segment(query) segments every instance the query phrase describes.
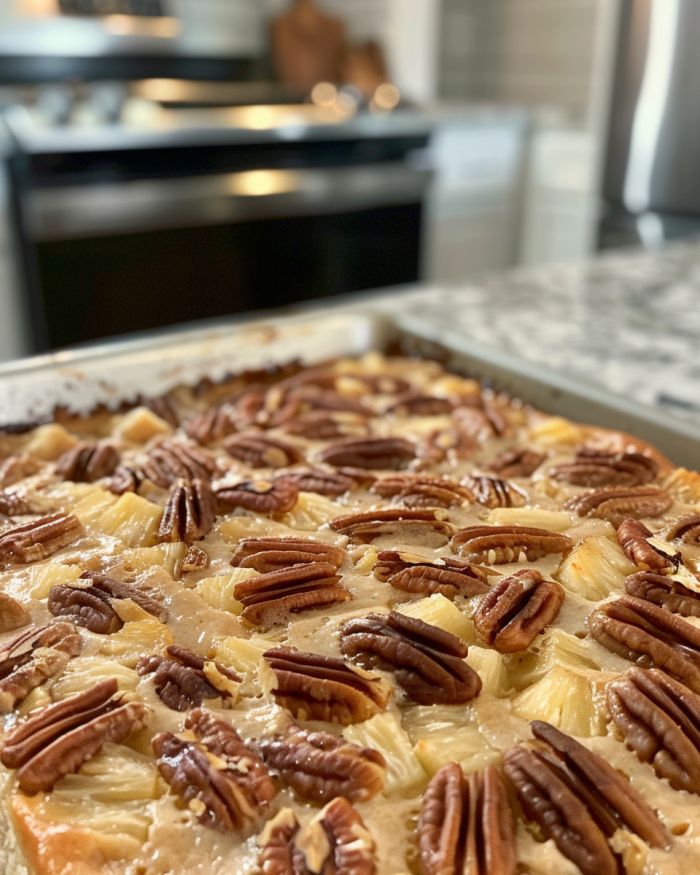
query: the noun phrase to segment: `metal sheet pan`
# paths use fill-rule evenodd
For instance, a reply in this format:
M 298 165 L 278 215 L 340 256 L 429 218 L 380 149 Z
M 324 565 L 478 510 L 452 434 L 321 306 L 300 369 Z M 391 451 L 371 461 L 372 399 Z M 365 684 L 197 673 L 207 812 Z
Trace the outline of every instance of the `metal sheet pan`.
M 413 317 L 374 312 L 369 304 L 365 310 L 334 309 L 290 317 L 271 317 L 183 331 L 154 338 L 143 338 L 29 359 L 0 367 L 0 427 L 48 419 L 58 404 L 78 413 L 87 412 L 100 403 L 113 408 L 142 394 L 159 394 L 179 384 L 194 384 L 203 378 L 221 379 L 225 376 L 296 360 L 307 366 L 335 357 L 398 347 L 408 352 L 435 357 L 455 369 L 512 394 L 542 410 L 578 421 L 625 431 L 653 443 L 677 465 L 700 468 L 700 435 L 690 424 L 594 386 L 478 344 L 455 333 L 445 333 Z

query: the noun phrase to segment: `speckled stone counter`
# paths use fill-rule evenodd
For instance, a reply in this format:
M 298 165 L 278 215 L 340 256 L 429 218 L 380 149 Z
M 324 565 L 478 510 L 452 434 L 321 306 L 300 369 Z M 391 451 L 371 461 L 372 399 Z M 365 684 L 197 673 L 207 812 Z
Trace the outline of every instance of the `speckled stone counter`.
M 426 322 L 462 331 L 466 337 L 584 380 L 643 403 L 662 407 L 678 416 L 700 423 L 700 241 L 672 245 L 656 252 L 623 250 L 578 263 L 523 269 L 492 275 L 480 282 L 451 287 L 417 289 L 406 293 L 401 305 Z M 374 301 L 382 307 L 396 308 L 397 298 L 383 295 Z

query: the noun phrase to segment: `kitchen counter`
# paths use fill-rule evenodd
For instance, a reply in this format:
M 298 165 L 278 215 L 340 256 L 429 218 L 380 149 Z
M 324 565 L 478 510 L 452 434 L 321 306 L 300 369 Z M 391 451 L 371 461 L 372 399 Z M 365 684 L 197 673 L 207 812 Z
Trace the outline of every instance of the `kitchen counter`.
M 397 306 L 426 324 L 468 337 L 473 341 L 598 386 L 644 404 L 655 406 L 700 425 L 700 241 L 674 244 L 658 251 L 622 250 L 578 263 L 519 269 L 489 276 L 478 283 L 407 290 L 401 300 L 392 292 L 371 299 L 374 305 L 394 312 Z

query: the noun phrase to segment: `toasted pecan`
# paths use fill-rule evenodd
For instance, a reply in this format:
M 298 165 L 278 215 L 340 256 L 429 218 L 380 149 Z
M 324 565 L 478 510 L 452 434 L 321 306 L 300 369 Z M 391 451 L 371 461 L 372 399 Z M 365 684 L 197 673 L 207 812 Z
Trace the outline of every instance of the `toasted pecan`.
M 136 665 L 136 672 L 143 677 L 151 677 L 158 697 L 172 710 L 182 712 L 201 705 L 206 699 L 230 699 L 235 701 L 238 693 L 237 685 L 242 680 L 236 673 L 215 661 L 209 661 L 177 645 L 171 645 L 166 650 L 167 657 L 157 656 L 142 657 Z
M 238 567 L 252 568 L 261 573 L 266 573 L 303 563 L 320 562 L 331 565 L 337 570 L 345 559 L 345 550 L 339 547 L 310 539 L 289 537 L 285 538 L 263 537 L 261 538 L 247 538 L 240 541 L 231 560 L 231 565 Z
M 577 452 L 573 461 L 557 465 L 548 472 L 553 479 L 574 485 L 588 487 L 631 487 L 642 486 L 652 483 L 659 475 L 659 466 L 654 459 L 641 453 L 629 451 L 621 452 L 607 452 L 593 448 L 582 448 Z
M 71 544 L 84 534 L 84 529 L 77 517 L 70 513 L 57 512 L 33 520 L 7 530 L 0 535 L 0 564 L 22 564 L 40 561 L 47 558 L 59 550 Z
M 565 508 L 573 511 L 580 517 L 591 517 L 605 519 L 615 525 L 619 525 L 626 519 L 654 518 L 662 515 L 671 507 L 672 499 L 665 490 L 652 486 L 604 488 L 577 496 L 566 503 Z
M 303 461 L 303 455 L 296 447 L 287 442 L 260 432 L 248 431 L 229 437 L 224 444 L 225 449 L 230 455 L 254 468 L 280 468 L 295 464 Z
M 633 667 L 623 676 L 611 682 L 606 690 L 608 709 L 613 721 L 629 748 L 635 751 L 641 761 L 650 763 L 660 778 L 666 778 L 674 789 L 700 794 L 700 696 L 657 669 L 645 670 Z
M 479 525 L 459 530 L 451 539 L 451 547 L 470 561 L 485 564 L 501 564 L 521 561 L 522 556 L 527 561 L 534 561 L 550 554 L 563 553 L 570 549 L 573 544 L 570 538 L 562 534 L 535 527 L 517 526 L 497 526 Z
M 480 693 L 481 679 L 465 661 L 467 646 L 456 636 L 426 622 L 393 611 L 386 615 L 371 614 L 363 618 L 350 619 L 341 629 L 340 638 L 341 651 L 347 656 L 354 659 L 365 668 L 380 668 L 391 672 L 410 699 L 422 705 L 445 704 L 459 704 L 469 701 Z
M 184 729 L 191 733 L 194 740 L 185 740 L 170 732 L 159 733 L 152 742 L 161 775 L 174 791 L 197 815 L 200 822 L 209 827 L 227 831 L 247 831 L 264 817 L 271 801 L 277 793 L 277 788 L 266 767 L 252 749 L 246 746 L 234 728 L 204 709 L 196 709 L 187 716 Z
M 658 667 L 689 687 L 695 692 L 700 693 L 700 630 L 678 616 L 653 603 L 638 598 L 624 596 L 615 600 L 604 603 L 592 611 L 587 620 L 590 633 L 599 643 L 620 656 L 644 667 Z
M 643 570 L 661 572 L 666 571 L 670 572 L 678 568 L 681 556 L 668 554 L 650 543 L 648 539 L 653 537 L 651 531 L 637 519 L 626 519 L 617 527 L 617 541 L 631 562 Z
M 646 571 L 641 571 L 627 577 L 625 581 L 625 590 L 628 595 L 654 603 L 669 611 L 688 617 L 700 617 L 700 593 L 690 589 L 668 576 Z
M 599 756 L 591 752 L 581 744 L 549 724 L 536 721 L 530 725 L 537 741 L 532 745 L 518 745 L 507 752 L 504 758 L 504 770 L 514 785 L 525 815 L 536 822 L 546 837 L 553 840 L 562 854 L 576 864 L 584 875 L 619 875 L 618 861 L 607 841 L 620 827 L 632 832 L 654 847 L 668 848 L 670 839 L 656 815 L 635 791 L 624 777 Z
M 300 491 L 310 492 L 331 497 L 337 497 L 358 486 L 373 482 L 376 477 L 367 471 L 344 468 L 337 469 L 317 467 L 278 472 L 278 478 L 292 484 Z
M 486 592 L 488 588 L 488 576 L 484 570 L 460 560 L 448 558 L 441 558 L 431 563 L 416 555 L 403 551 L 382 551 L 377 554 L 377 560 L 372 572 L 377 579 L 387 582 L 396 589 L 411 593 L 431 595 L 440 594 L 450 599 L 454 599 L 458 595 L 469 597 Z
M 322 720 L 346 725 L 362 722 L 383 710 L 388 703 L 390 692 L 388 685 L 379 678 L 351 668 L 342 659 L 304 652 L 288 647 L 276 647 L 265 652 L 264 658 L 275 674 L 277 683 L 272 692 L 279 704 L 286 708 L 297 718 L 303 720 Z
M 449 762 L 440 768 L 432 778 L 423 796 L 417 827 L 418 842 L 423 875 L 442 875 L 464 873 L 471 875 L 515 875 L 517 863 L 513 816 L 501 775 L 493 765 L 465 776 L 457 763 Z
M 117 695 L 117 680 L 109 679 L 100 682 L 94 687 L 34 713 L 26 720 L 18 725 L 5 739 L 0 757 L 4 766 L 16 769 L 19 787 L 25 793 L 32 795 L 38 792 L 50 790 L 61 777 L 79 771 L 82 765 L 100 752 L 105 743 L 117 743 L 124 740 L 130 733 L 144 724 L 147 708 L 137 701 L 126 701 Z
M 544 454 L 525 448 L 507 450 L 492 460 L 487 467 L 503 478 L 530 477 L 539 467 L 545 459 Z
M 700 513 L 692 513 L 683 516 L 673 521 L 666 529 L 666 539 L 673 541 L 678 541 L 685 544 L 700 545 Z
M 56 474 L 63 479 L 76 482 L 93 482 L 104 477 L 112 475 L 120 462 L 120 456 L 117 450 L 112 444 L 103 441 L 95 444 L 80 442 L 64 453 L 58 460 L 56 466 Z
M 521 569 L 509 576 L 503 578 L 489 590 L 482 600 L 473 618 L 475 628 L 485 643 L 502 653 L 510 653 L 527 649 L 539 634 L 556 619 L 565 597 L 564 589 L 559 583 L 545 580 L 536 569 Z
M 319 456 L 319 460 L 336 467 L 342 467 L 346 466 L 374 470 L 398 470 L 407 467 L 414 459 L 416 455 L 416 447 L 411 441 L 398 437 L 374 437 L 372 438 L 349 438 L 338 442 L 322 450 Z
M 386 774 L 386 762 L 381 752 L 368 748 L 363 748 L 325 732 L 308 730 L 293 726 L 283 734 L 259 740 L 256 746 L 266 764 L 277 773 L 302 801 L 324 804 L 341 795 L 352 802 L 364 802 L 373 797 L 384 788 Z
M 201 448 L 176 439 L 168 439 L 160 443 L 150 451 L 146 460 L 141 467 L 142 476 L 146 477 L 161 488 L 168 489 L 179 481 L 189 481 L 200 480 L 207 483 L 216 472 L 216 464 L 212 455 Z
M 523 506 L 527 500 L 527 496 L 519 487 L 501 478 L 476 475 L 466 477 L 462 484 L 471 491 L 479 503 L 490 508 Z
M 435 546 L 445 544 L 454 531 L 454 527 L 443 518 L 444 511 L 437 509 L 392 508 L 358 512 L 333 519 L 328 523 L 331 529 L 347 536 L 353 543 L 368 543 L 379 537 L 392 536 L 402 542 L 408 543 L 417 539 L 424 543 L 427 537 Z
M 190 481 L 182 480 L 177 482 L 171 487 L 168 499 L 159 525 L 158 536 L 163 541 L 179 541 L 190 542 L 204 538 L 211 530 L 215 521 L 216 500 L 208 481 L 194 479 Z
M 215 491 L 216 498 L 220 508 L 227 511 L 239 507 L 259 513 L 284 513 L 290 511 L 297 503 L 299 491 L 297 486 L 289 477 L 277 477 L 273 480 L 249 480 L 227 485 L 218 486 Z
M 397 474 L 382 477 L 376 480 L 369 491 L 386 498 L 391 498 L 407 507 L 440 507 L 447 508 L 470 503 L 474 500 L 474 494 L 472 490 L 454 481 L 439 477 L 431 477 L 419 475 Z

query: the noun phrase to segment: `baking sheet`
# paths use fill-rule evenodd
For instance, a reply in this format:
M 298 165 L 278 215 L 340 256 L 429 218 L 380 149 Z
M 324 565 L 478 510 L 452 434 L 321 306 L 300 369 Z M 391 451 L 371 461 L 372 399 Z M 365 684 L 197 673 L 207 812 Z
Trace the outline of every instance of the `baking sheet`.
M 48 419 L 57 404 L 77 413 L 86 413 L 101 403 L 114 408 L 141 395 L 158 395 L 181 383 L 193 385 L 205 377 L 222 380 L 225 376 L 293 361 L 309 366 L 341 355 L 358 355 L 373 349 L 384 350 L 397 345 L 408 352 L 435 357 L 455 369 L 512 394 L 542 410 L 578 421 L 625 431 L 653 443 L 677 465 L 700 468 L 700 436 L 692 425 L 659 411 L 466 339 L 456 332 L 433 328 L 415 317 L 374 313 L 369 306 L 366 312 L 321 312 L 315 316 L 274 317 L 182 331 L 155 338 L 142 338 L 24 360 L 0 367 L 0 428 Z

